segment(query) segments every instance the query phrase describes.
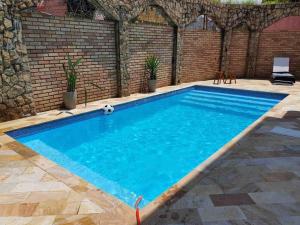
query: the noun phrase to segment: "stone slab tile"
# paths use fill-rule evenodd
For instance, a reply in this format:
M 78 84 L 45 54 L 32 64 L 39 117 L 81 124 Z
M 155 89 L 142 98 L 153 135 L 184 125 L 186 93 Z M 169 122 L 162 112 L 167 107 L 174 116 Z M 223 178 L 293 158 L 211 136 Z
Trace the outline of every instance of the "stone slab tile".
M 245 215 L 244 214 L 240 208 L 236 206 L 229 206 L 225 207 L 214 207 L 200 208 L 199 207 L 198 212 L 203 222 L 216 221 L 236 220 L 241 220 L 246 219 Z
M 103 213 L 104 211 L 101 207 L 96 204 L 88 199 L 84 199 L 81 203 L 79 209 L 78 214 L 90 214 Z
M 25 183 L 20 183 L 16 184 L 14 188 L 10 191 L 13 193 L 32 192 L 37 192 L 50 191 L 48 192 L 55 191 L 70 191 L 71 189 L 63 183 L 61 182 L 23 182 Z
M 299 225 L 300 221 L 300 216 L 286 216 L 288 217 L 283 217 L 279 218 L 280 222 L 284 225 Z
M 33 216 L 34 213 L 38 205 L 38 203 L 21 203 L 19 204 L 0 204 L 0 215 L 1 217 L 20 216 L 28 217 L 29 216 Z
M 270 205 L 263 205 L 265 206 L 257 205 L 246 205 L 240 206 L 241 209 L 243 213 L 246 217 L 250 224 L 259 225 L 259 224 L 264 225 L 282 225 L 279 220 L 275 213 L 270 210 L 272 209 L 267 207 L 272 207 L 271 203 Z
M 55 218 L 55 216 L 44 216 L 42 217 L 0 217 L 0 224 L 3 225 L 53 225 Z
M 210 197 L 215 207 L 221 206 L 246 205 L 255 204 L 251 197 L 246 193 L 239 193 L 237 194 L 224 194 L 214 195 L 210 195 Z
M 192 198 L 189 197 L 191 196 L 184 196 L 175 202 L 170 208 L 173 209 L 184 209 L 186 208 L 193 209 L 207 207 L 213 207 L 213 204 L 211 200 L 208 196 L 196 196 Z
M 258 204 L 262 203 L 262 204 L 281 203 L 293 203 L 297 200 L 287 193 L 283 192 L 257 192 L 255 193 L 249 193 L 249 194 L 254 201 Z M 276 185 L 275 183 L 274 185 Z
M 29 193 L 0 193 L 0 204 L 16 204 L 24 202 L 28 197 L 29 195 Z
M 291 129 L 277 126 L 275 127 L 269 132 L 281 135 L 284 135 L 290 137 L 300 138 L 300 131 L 295 129 Z

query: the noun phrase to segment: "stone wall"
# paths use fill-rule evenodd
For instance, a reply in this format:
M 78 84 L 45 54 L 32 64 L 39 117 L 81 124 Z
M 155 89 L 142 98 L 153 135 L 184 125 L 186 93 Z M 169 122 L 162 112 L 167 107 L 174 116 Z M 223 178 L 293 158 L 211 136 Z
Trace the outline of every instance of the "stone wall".
M 31 14 L 22 16 L 23 22 L 23 31 L 24 41 L 27 46 L 32 78 L 33 94 L 37 112 L 60 108 L 62 104 L 62 96 L 66 89 L 66 79 L 61 65 L 66 62 L 67 53 L 74 59 L 83 58 L 81 65 L 79 67 L 79 79 L 77 88 L 79 104 L 84 102 L 84 88 L 86 88 L 88 93 L 88 101 L 93 101 L 117 96 L 116 58 L 114 22 L 108 21 L 93 21 L 80 19 L 61 17 L 55 17 L 38 14 Z M 101 87 L 100 90 L 90 83 L 94 83 Z
M 14 119 L 25 116 L 35 114 L 35 109 L 32 96 L 32 91 L 30 75 L 30 70 L 28 64 L 27 51 L 22 39 L 22 26 L 20 20 L 20 15 L 17 11 L 14 1 L 6 0 L 0 2 L 0 121 Z M 29 2 L 26 6 L 27 7 L 31 6 Z

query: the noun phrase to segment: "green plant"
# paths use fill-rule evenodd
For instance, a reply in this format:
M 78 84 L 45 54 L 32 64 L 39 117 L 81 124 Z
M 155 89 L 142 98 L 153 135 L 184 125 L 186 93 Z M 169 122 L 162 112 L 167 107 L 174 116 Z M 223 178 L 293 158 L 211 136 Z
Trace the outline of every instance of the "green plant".
M 290 1 L 288 0 L 263 0 L 262 3 L 263 4 L 274 4 L 287 3 Z
M 156 80 L 157 78 L 157 73 L 160 65 L 160 61 L 159 58 L 153 55 L 154 56 L 150 56 L 146 59 L 145 66 L 146 70 L 149 74 L 150 81 L 151 80 Z
M 219 0 L 212 0 L 210 1 L 214 4 L 220 4 L 222 2 Z
M 87 107 L 88 99 L 88 94 L 86 86 L 84 89 L 84 93 L 85 107 Z M 98 85 L 94 83 L 90 83 L 91 85 L 99 89 L 100 90 L 102 90 L 102 88 Z
M 85 105 L 86 108 L 87 106 L 88 98 L 87 94 L 87 90 L 88 89 L 84 88 L 84 95 L 85 99 L 84 97 Z
M 225 0 L 221 2 L 225 3 L 223 4 L 234 5 L 236 4 L 239 5 L 237 4 L 242 5 L 256 5 L 257 3 L 257 1 L 255 0 L 239 0 L 241 1 L 237 0 Z
M 77 62 L 72 62 L 72 60 L 69 54 L 67 56 L 67 67 L 64 63 L 63 66 L 62 64 L 64 72 L 66 76 L 67 82 L 67 91 L 70 92 L 74 92 L 76 88 L 76 85 L 78 73 L 76 70 L 76 67 L 81 63 L 82 57 L 75 61 Z
M 254 5 L 258 3 L 254 0 L 246 0 L 242 2 L 242 4 L 247 5 Z
M 225 0 L 227 1 L 223 1 L 222 3 L 227 4 L 236 4 L 237 3 L 236 0 Z

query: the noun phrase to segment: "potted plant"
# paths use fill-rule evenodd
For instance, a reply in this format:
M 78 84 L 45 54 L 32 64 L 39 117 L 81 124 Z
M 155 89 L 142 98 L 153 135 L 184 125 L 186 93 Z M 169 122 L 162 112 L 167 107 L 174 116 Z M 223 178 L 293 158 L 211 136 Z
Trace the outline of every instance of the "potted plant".
M 154 92 L 156 91 L 157 77 L 157 73 L 160 65 L 160 61 L 158 57 L 154 56 L 149 56 L 146 60 L 145 66 L 149 76 L 148 84 L 149 92 Z
M 83 58 L 78 59 L 76 62 L 72 62 L 72 60 L 70 56 L 68 54 L 67 59 L 67 65 L 63 64 L 63 69 L 66 76 L 67 82 L 67 93 L 66 91 L 63 95 L 64 104 L 66 109 L 72 109 L 76 108 L 77 100 L 77 95 L 76 86 L 77 78 L 78 72 L 77 74 L 76 68 L 80 63 L 82 59 Z

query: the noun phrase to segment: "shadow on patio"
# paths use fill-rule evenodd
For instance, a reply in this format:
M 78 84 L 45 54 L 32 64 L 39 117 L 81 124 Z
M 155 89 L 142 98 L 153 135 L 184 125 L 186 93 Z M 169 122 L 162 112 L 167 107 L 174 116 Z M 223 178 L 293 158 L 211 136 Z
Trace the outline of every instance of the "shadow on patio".
M 230 148 L 228 152 L 210 165 L 206 170 L 200 173 L 190 182 L 181 189 L 174 195 L 166 200 L 163 205 L 148 216 L 142 214 L 143 218 L 142 224 L 147 225 L 248 225 L 293 225 L 300 224 L 300 140 L 299 136 L 300 124 L 300 111 L 289 111 L 281 118 L 267 117 Z M 271 131 L 276 127 L 276 131 L 284 130 L 285 135 Z M 285 131 L 283 128 L 290 129 Z

